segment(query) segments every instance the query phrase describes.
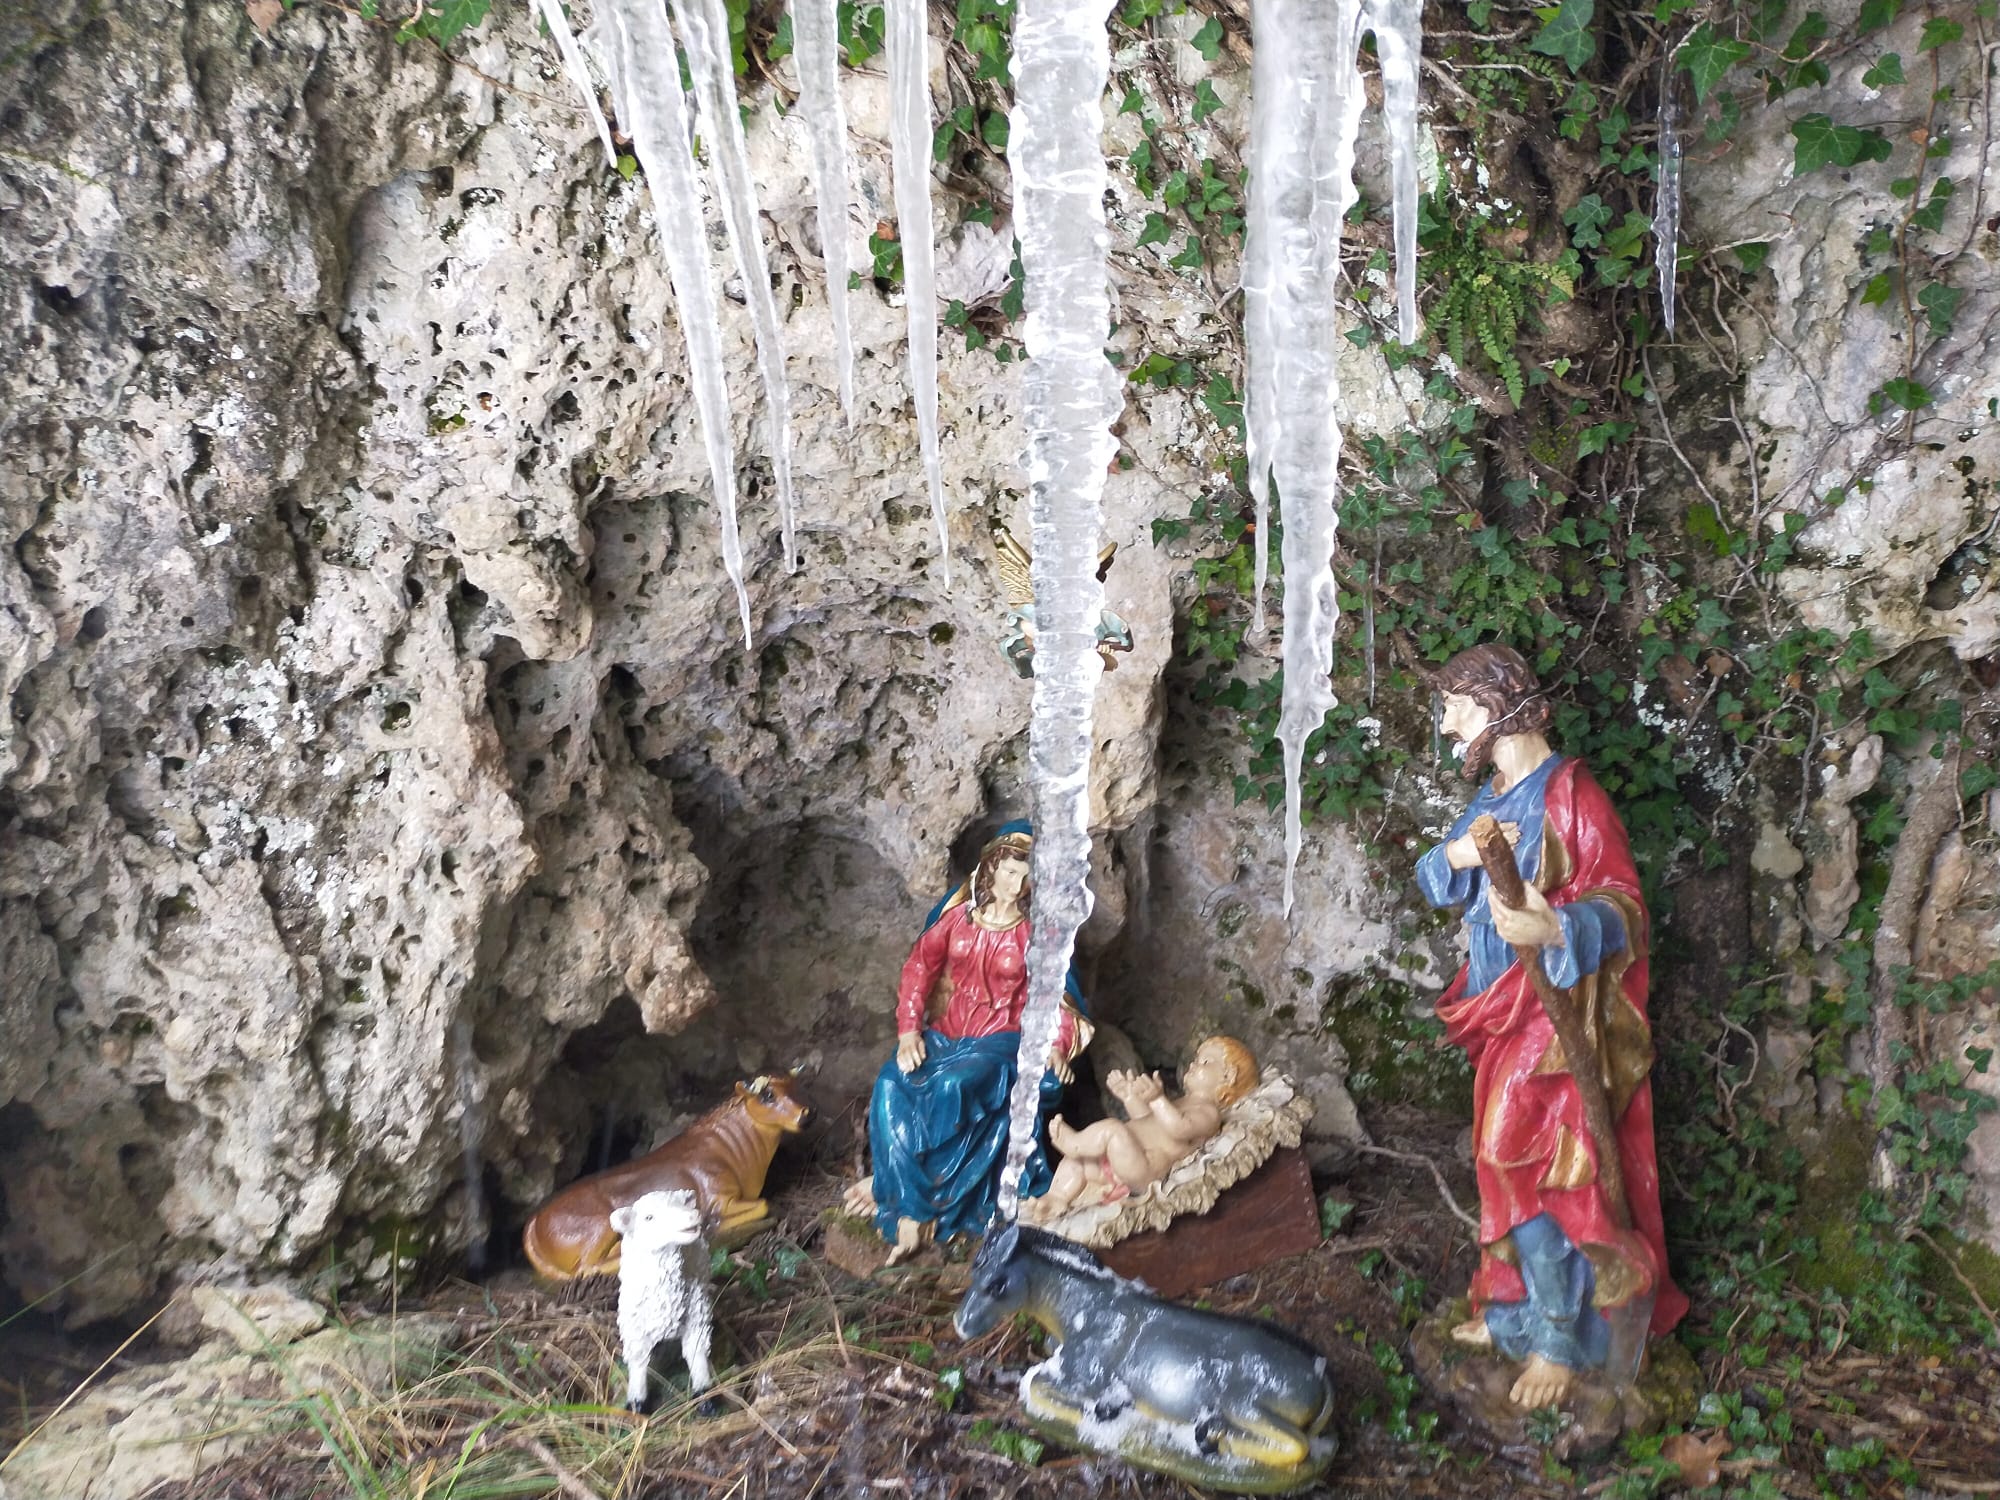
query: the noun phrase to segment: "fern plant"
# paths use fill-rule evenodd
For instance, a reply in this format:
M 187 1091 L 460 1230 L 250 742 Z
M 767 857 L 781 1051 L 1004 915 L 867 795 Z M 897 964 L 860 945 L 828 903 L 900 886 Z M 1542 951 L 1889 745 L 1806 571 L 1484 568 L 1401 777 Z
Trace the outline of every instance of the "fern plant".
M 1517 348 L 1525 322 L 1543 307 L 1572 298 L 1582 269 L 1574 248 L 1567 248 L 1554 260 L 1540 261 L 1508 256 L 1494 246 L 1486 234 L 1487 221 L 1472 211 L 1453 216 L 1452 205 L 1442 190 L 1424 202 L 1420 228 L 1436 295 L 1429 322 L 1440 331 L 1453 362 L 1469 368 L 1472 356 L 1481 354 L 1500 378 L 1516 407 L 1525 401 L 1526 376 Z

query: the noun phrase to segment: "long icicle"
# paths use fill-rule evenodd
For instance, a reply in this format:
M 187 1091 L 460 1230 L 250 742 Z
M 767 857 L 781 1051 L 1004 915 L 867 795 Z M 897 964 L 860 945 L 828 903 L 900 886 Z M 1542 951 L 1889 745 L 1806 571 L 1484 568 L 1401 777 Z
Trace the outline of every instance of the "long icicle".
M 724 567 L 736 593 L 746 651 L 752 648 L 752 631 L 737 522 L 733 449 L 714 287 L 711 276 L 702 200 L 695 174 L 686 100 L 681 83 L 678 58 L 662 0 L 598 0 L 613 37 L 616 57 L 617 111 L 638 149 L 654 204 L 654 217 L 687 347 L 690 375 L 719 514 Z
M 751 315 L 757 366 L 766 398 L 771 454 L 786 569 L 794 573 L 798 567 L 789 384 L 781 326 L 760 228 L 758 204 L 734 84 L 727 14 L 723 0 L 674 0 L 725 223 Z
M 1383 83 L 1385 116 L 1391 148 L 1393 219 L 1399 342 L 1414 344 L 1418 335 L 1416 288 L 1418 169 L 1418 102 L 1422 44 L 1422 0 L 1370 0 L 1368 23 L 1374 30 Z
M 1097 573 L 1101 494 L 1117 446 L 1110 430 L 1122 405 L 1119 380 L 1102 353 L 1110 325 L 1102 103 L 1109 76 L 1108 0 L 1021 0 L 1016 21 L 1010 148 L 1025 287 L 1027 365 L 1023 377 L 1037 628 L 1029 747 L 1031 803 L 1035 830 L 1028 987 L 998 1211 L 1010 1219 L 1017 1208 L 1020 1178 L 1038 1132 L 1040 1086 L 1059 1027 L 1065 981 L 1078 931 L 1091 911 L 1089 793 L 1093 698 L 1102 667 L 1094 642 L 1103 593 Z
M 929 88 L 928 0 L 885 0 L 886 44 L 891 99 L 890 114 L 894 191 L 903 261 L 910 381 L 919 434 L 921 456 L 938 536 L 944 586 L 950 586 L 950 547 L 938 441 L 937 330 L 930 167 L 933 143 Z
M 1283 526 L 1284 604 L 1283 679 L 1279 733 L 1285 768 L 1286 834 L 1285 910 L 1291 910 L 1296 863 L 1302 842 L 1301 780 L 1305 747 L 1335 702 L 1330 680 L 1338 602 L 1333 560 L 1340 441 L 1334 300 L 1342 219 L 1354 198 L 1352 171 L 1364 89 L 1356 64 L 1362 0 L 1262 0 L 1253 13 L 1263 45 L 1286 52 L 1291 116 L 1279 140 L 1252 143 L 1253 159 L 1260 148 L 1277 154 L 1267 186 L 1275 195 L 1273 332 L 1277 425 L 1272 457 Z
M 1270 476 L 1277 417 L 1273 367 L 1275 352 L 1271 320 L 1273 290 L 1273 244 L 1276 222 L 1275 162 L 1267 152 L 1253 149 L 1249 158 L 1250 183 L 1241 283 L 1244 299 L 1246 472 L 1253 502 L 1253 539 L 1254 573 L 1251 639 L 1262 641 L 1266 631 L 1265 597 L 1268 589 Z M 1252 48 L 1252 141 L 1273 141 L 1289 126 L 1291 103 L 1283 96 L 1288 64 L 1277 44 Z
M 1655 260 L 1664 329 L 1670 333 L 1675 329 L 1677 285 L 1678 241 L 1681 201 L 1682 148 L 1679 136 L 1675 57 L 1670 51 L 1666 64 L 1659 109 L 1657 149 L 1659 164 L 1654 231 L 1656 242 Z
M 836 0 L 792 0 L 794 44 L 800 83 L 797 113 L 805 122 L 809 133 L 818 228 L 825 271 L 827 303 L 834 336 L 839 399 L 849 432 L 854 430 L 853 358 L 848 311 L 848 213 L 850 200 L 847 122 L 839 87 L 839 51 Z
M 598 103 L 597 86 L 569 24 L 560 0 L 535 0 L 536 7 L 558 49 L 566 74 L 580 95 L 605 151 L 608 166 L 615 168 L 618 154 L 609 126 Z

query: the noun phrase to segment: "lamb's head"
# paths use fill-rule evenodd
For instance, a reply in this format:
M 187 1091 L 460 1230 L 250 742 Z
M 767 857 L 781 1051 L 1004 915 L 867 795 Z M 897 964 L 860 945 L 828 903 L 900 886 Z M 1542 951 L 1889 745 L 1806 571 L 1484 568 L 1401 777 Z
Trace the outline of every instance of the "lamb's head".
M 704 1220 L 695 1193 L 689 1190 L 656 1190 L 645 1194 L 631 1204 L 613 1211 L 608 1221 L 624 1243 L 626 1253 L 690 1245 L 701 1241 L 704 1233 Z

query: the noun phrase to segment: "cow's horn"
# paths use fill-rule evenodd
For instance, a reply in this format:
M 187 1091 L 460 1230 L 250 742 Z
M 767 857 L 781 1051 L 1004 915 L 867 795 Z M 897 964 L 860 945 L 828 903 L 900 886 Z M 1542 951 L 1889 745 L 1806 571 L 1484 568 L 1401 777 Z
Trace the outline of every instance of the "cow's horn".
M 788 1071 L 795 1077 L 801 1079 L 808 1079 L 817 1075 L 824 1063 L 824 1052 L 818 1048 L 813 1048 L 793 1063 Z

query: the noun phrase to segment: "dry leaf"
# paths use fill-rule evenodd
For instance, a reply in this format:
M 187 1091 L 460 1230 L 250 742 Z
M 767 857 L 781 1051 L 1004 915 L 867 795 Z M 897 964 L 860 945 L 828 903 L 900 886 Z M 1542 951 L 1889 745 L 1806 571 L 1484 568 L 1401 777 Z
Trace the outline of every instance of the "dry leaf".
M 1662 1445 L 1661 1456 L 1676 1465 L 1680 1471 L 1682 1482 L 1691 1489 L 1706 1489 L 1718 1485 L 1720 1480 L 1720 1459 L 1731 1451 L 1732 1445 L 1727 1435 L 1719 1432 L 1705 1440 L 1692 1434 L 1679 1434 L 1669 1438 Z
M 268 35 L 272 27 L 281 16 L 284 9 L 283 0 L 246 0 L 245 7 L 246 14 L 261 35 Z

